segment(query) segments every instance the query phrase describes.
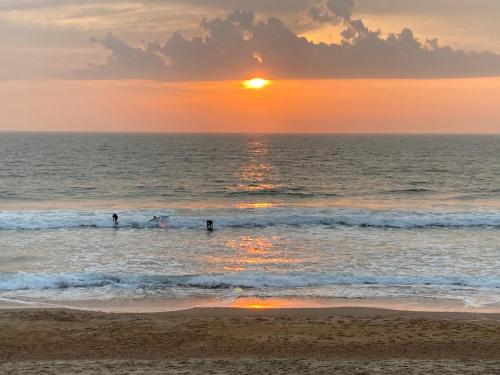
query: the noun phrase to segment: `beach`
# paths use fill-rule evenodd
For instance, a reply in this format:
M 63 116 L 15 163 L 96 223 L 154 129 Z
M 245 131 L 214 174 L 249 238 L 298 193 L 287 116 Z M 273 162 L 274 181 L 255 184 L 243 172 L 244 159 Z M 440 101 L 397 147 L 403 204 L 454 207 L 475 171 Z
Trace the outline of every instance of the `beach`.
M 199 308 L 173 312 L 155 313 L 107 313 L 57 309 L 8 309 L 0 312 L 0 372 L 6 374 L 85 373 L 117 374 L 122 373 L 192 373 L 196 374 L 257 373 L 288 373 L 389 374 L 393 373 L 464 374 L 497 374 L 500 368 L 500 314 L 437 312 L 410 312 L 368 308 L 254 309 L 215 308 Z
M 254 375 L 332 374 L 337 375 L 500 375 L 500 22 L 500 0 L 423 1 L 419 0 L 237 0 L 102 0 L 96 1 L 0 0 L 0 161 L 0 375 L 125 375 L 129 374 Z
M 0 298 L 0 374 L 456 374 L 500 374 L 500 260 L 498 248 L 499 211 L 498 137 L 422 136 L 205 135 L 89 134 L 11 134 L 0 139 L 0 158 L 4 161 L 5 175 L 0 182 Z M 206 231 L 207 220 L 213 221 L 215 231 Z M 468 149 L 468 162 L 463 165 L 463 150 Z M 150 220 L 161 216 L 166 226 Z M 83 151 L 75 154 L 75 144 Z

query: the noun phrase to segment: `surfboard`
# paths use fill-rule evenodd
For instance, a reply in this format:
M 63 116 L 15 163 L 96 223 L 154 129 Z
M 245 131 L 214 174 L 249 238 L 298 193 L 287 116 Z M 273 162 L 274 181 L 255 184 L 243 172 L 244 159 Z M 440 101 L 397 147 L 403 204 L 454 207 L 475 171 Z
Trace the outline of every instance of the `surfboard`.
M 169 216 L 160 216 L 159 221 L 159 227 L 163 229 L 164 229 L 168 228 L 169 224 Z

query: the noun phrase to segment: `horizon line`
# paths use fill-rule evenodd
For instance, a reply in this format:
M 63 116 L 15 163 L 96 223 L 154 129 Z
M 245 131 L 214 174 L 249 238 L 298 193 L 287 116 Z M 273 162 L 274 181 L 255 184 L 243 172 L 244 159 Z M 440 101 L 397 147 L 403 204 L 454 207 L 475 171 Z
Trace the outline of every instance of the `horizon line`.
M 478 135 L 476 136 L 485 135 L 496 136 L 500 135 L 500 131 L 495 133 L 491 132 L 437 132 L 433 133 L 423 132 L 422 133 L 416 132 L 400 132 L 402 133 L 394 132 L 204 132 L 160 131 L 105 131 L 53 130 L 0 130 L 0 134 L 87 134 L 130 135 L 185 135 L 397 135 L 401 136 L 405 135 L 409 136 L 428 135 L 426 136 L 433 135 L 437 136 L 442 135 Z

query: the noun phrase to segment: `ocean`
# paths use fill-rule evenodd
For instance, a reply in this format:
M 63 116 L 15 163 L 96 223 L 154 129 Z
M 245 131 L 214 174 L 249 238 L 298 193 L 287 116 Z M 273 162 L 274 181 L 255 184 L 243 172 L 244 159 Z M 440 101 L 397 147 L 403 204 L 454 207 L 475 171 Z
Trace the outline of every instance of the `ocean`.
M 500 311 L 500 136 L 397 135 L 229 135 L 1 133 L 0 144 L 0 306 L 54 306 L 111 311 L 158 311 L 201 306 L 232 306 L 253 307 L 306 305 L 323 306 L 371 303 L 401 305 L 424 309 L 434 305 L 441 309 Z M 168 217 L 165 228 L 151 220 L 154 216 Z M 206 220 L 214 220 L 214 232 L 206 231 Z M 111 219 L 114 212 L 120 217 L 116 225 Z

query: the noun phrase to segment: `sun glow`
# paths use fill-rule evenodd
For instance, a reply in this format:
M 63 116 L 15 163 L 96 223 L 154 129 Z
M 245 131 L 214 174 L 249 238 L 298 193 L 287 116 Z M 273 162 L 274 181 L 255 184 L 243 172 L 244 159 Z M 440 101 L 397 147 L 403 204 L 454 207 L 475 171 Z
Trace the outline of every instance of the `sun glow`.
M 326 306 L 319 301 L 311 299 L 276 298 L 272 297 L 267 298 L 245 297 L 237 297 L 228 307 L 251 309 L 259 310 L 264 309 L 305 308 L 317 307 L 316 308 L 324 307 Z
M 265 87 L 269 85 L 271 81 L 261 78 L 254 78 L 252 79 L 243 81 L 242 85 L 243 83 L 244 88 L 249 89 L 260 89 Z

